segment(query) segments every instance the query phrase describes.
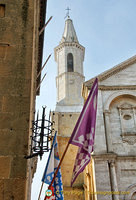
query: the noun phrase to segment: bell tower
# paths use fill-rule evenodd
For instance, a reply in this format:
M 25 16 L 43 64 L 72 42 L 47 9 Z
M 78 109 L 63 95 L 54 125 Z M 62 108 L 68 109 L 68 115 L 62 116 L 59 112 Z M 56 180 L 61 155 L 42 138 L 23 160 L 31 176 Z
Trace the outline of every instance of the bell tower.
M 81 91 L 83 82 L 84 82 L 83 67 L 84 56 L 85 48 L 81 45 L 79 44 L 72 20 L 68 17 L 68 18 L 65 22 L 65 26 L 63 35 L 59 45 L 55 48 L 55 60 L 57 63 L 57 75 L 56 80 L 57 94 L 57 98 L 56 111 L 61 112 L 80 112 L 82 108 L 83 103 L 83 99 L 81 95 Z
M 84 81 L 83 69 L 83 65 L 85 49 L 82 45 L 80 45 L 74 28 L 73 23 L 69 16 L 68 17 L 65 22 L 64 32 L 61 39 L 60 44 L 56 47 L 54 51 L 55 55 L 55 60 L 57 63 L 57 75 L 56 79 L 57 95 L 56 109 L 52 113 L 52 119 L 54 126 L 55 131 L 57 131 L 57 136 L 59 149 L 59 153 L 60 157 L 61 157 L 65 149 L 73 130 L 82 108 L 83 104 L 83 99 L 81 95 L 82 85 Z M 65 199 L 84 200 L 84 193 L 83 184 L 84 182 L 82 173 L 80 174 L 72 187 L 71 186 L 71 181 L 74 164 L 77 152 L 77 147 L 72 145 L 71 144 L 66 154 L 61 166 L 62 177 L 64 194 Z M 80 198 L 78 197 L 80 193 Z

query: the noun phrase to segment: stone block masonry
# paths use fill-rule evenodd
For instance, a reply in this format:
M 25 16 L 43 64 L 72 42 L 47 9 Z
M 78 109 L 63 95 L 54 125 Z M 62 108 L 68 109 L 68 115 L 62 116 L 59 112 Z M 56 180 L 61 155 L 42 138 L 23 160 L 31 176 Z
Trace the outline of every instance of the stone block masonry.
M 26 0 L 5 0 L 0 2 L 0 200 L 30 200 L 30 186 L 32 179 L 31 166 L 33 161 L 28 161 L 23 157 L 29 153 L 29 143 L 31 131 L 31 123 L 34 117 L 36 90 L 36 82 L 38 58 L 39 33 L 38 35 L 40 19 L 40 1 Z

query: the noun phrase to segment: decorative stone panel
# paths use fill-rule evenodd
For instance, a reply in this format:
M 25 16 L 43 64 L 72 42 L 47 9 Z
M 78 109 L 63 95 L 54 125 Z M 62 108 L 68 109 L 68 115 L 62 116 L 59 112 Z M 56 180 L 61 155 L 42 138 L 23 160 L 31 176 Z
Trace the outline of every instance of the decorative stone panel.
M 136 144 L 136 107 L 128 103 L 125 103 L 119 106 L 118 107 L 120 119 L 121 125 L 121 135 L 123 142 L 127 142 L 128 144 L 133 145 L 135 142 Z

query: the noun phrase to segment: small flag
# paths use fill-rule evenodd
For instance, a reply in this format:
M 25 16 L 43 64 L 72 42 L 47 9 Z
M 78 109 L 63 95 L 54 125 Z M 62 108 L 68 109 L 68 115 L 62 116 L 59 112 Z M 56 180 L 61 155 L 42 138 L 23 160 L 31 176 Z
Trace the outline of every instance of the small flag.
M 51 149 L 47 163 L 43 176 L 42 181 L 43 182 L 50 185 L 52 180 L 54 176 L 54 174 L 59 164 L 60 159 L 59 161 L 58 147 L 56 133 L 55 134 L 52 145 Z M 59 170 L 57 174 L 53 184 L 54 190 L 55 199 L 58 200 L 63 200 L 63 187 L 61 174 L 61 170 L 59 167 Z
M 93 151 L 94 140 L 95 132 L 96 116 L 97 106 L 98 86 L 98 79 L 96 78 L 92 87 L 89 95 L 84 106 L 77 122 L 70 139 L 69 142 L 71 144 L 75 145 L 79 147 L 74 166 L 72 178 L 71 185 L 72 186 L 75 180 L 79 174 L 83 171 L 85 167 L 90 161 L 91 156 L 91 152 Z

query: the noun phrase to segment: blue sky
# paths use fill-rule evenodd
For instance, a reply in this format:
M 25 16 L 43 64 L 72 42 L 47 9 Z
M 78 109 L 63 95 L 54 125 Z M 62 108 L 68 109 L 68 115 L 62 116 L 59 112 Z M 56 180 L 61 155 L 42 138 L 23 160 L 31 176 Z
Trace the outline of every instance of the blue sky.
M 56 87 L 55 80 L 57 69 L 57 65 L 54 60 L 54 49 L 59 43 L 61 39 L 63 32 L 64 28 L 66 11 L 65 9 L 69 6 L 71 10 L 70 12 L 70 16 L 73 22 L 77 35 L 80 44 L 84 46 L 85 48 L 84 73 L 86 81 L 87 80 L 106 70 L 135 55 L 136 53 L 136 14 L 135 10 L 136 6 L 136 0 L 48 0 L 47 5 L 47 12 L 46 19 L 53 15 L 53 18 L 48 25 L 45 30 L 44 50 L 43 61 L 44 62 L 49 54 L 52 53 L 52 55 L 43 73 L 47 72 L 47 75 L 41 86 L 41 90 L 39 98 L 38 96 L 36 102 L 37 109 L 41 109 L 43 105 L 47 105 L 47 110 L 55 110 L 56 96 Z M 46 153 L 44 160 L 38 164 L 37 172 L 34 179 L 32 194 L 32 200 L 37 200 L 37 197 L 39 190 L 41 182 L 40 182 L 42 174 L 44 170 L 47 155 Z

